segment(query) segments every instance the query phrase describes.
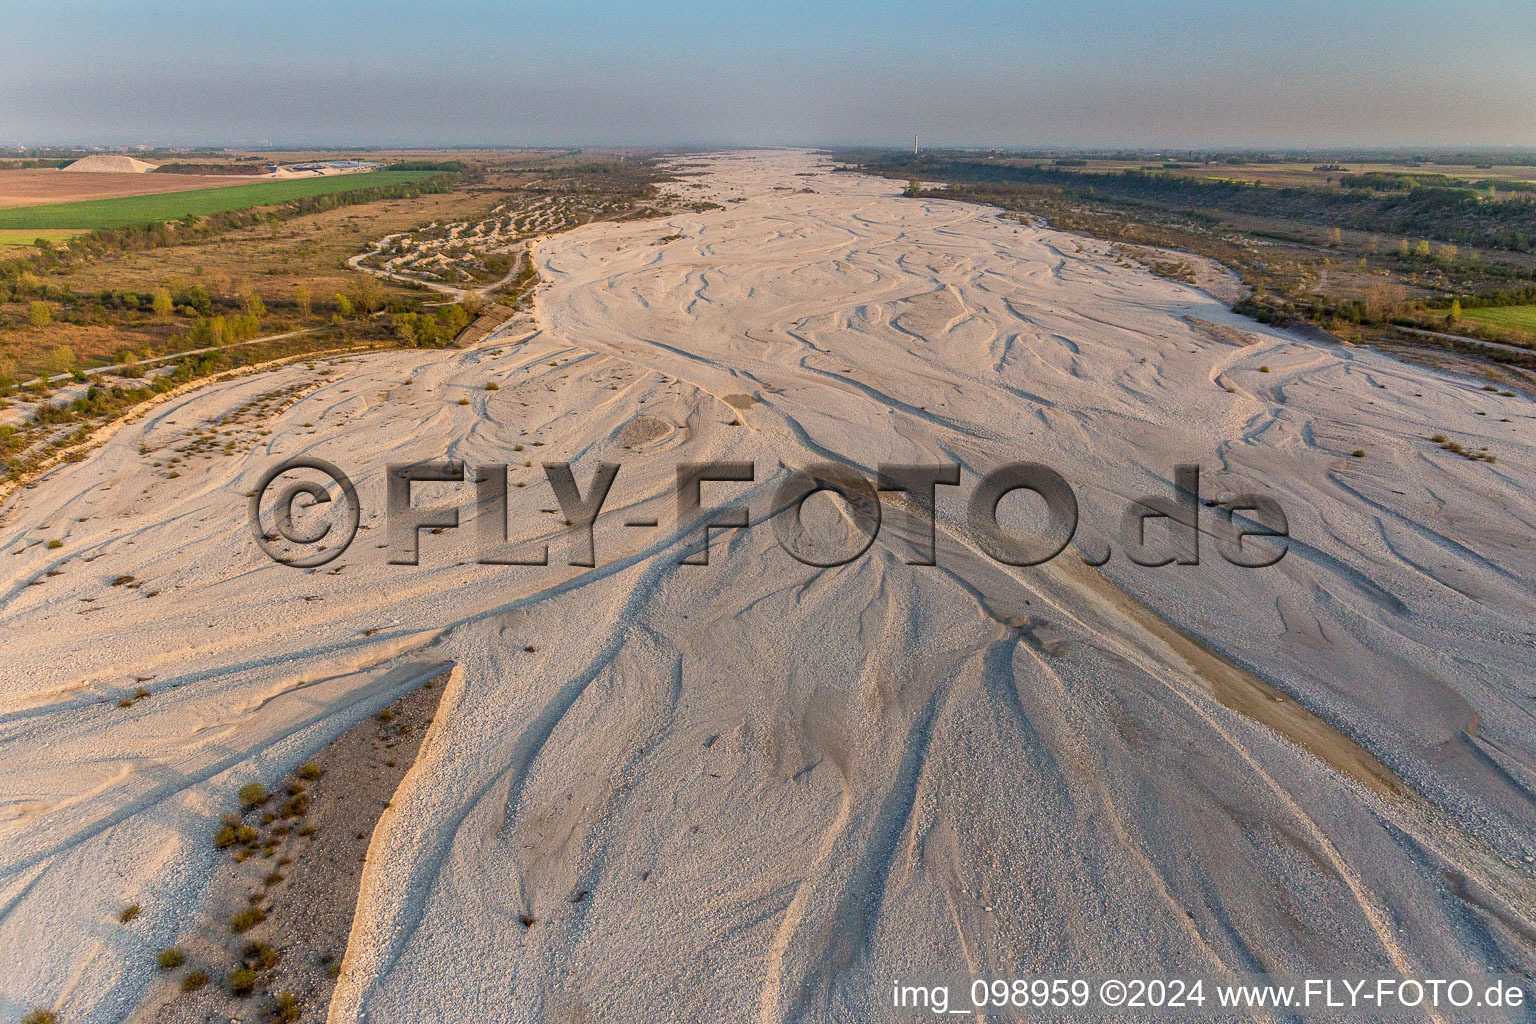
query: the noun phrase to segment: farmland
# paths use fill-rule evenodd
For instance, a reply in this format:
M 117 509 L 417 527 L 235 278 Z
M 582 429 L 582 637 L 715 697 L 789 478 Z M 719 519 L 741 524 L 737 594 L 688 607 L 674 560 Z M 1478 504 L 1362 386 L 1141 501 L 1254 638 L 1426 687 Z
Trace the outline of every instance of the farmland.
M 1498 306 L 1468 309 L 1462 314 L 1466 319 L 1500 329 L 1531 334 L 1536 334 L 1536 305 L 1523 305 L 1521 306 Z
M 117 228 L 177 220 L 189 216 L 203 216 L 280 203 L 297 199 L 387 186 L 432 177 L 433 171 L 379 171 L 359 174 L 277 181 L 159 194 L 42 205 L 0 210 L 0 228 L 33 230 Z
M 0 169 L 0 209 L 46 205 L 154 194 L 175 193 L 205 188 L 224 188 L 243 183 L 270 180 L 256 177 L 155 173 L 65 172 L 55 168 L 40 169 Z
M 77 230 L 42 230 L 20 229 L 0 229 L 0 251 L 32 246 L 38 238 L 43 238 L 52 243 L 62 244 L 81 232 Z

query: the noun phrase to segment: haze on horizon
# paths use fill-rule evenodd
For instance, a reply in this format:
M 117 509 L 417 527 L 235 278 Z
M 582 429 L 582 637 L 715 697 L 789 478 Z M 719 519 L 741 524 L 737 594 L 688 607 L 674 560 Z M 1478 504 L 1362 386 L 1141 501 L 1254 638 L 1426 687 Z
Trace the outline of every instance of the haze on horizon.
M 468 0 L 443 11 L 400 0 L 240 3 L 224 0 L 11 0 L 6 61 L 0 67 L 0 145 L 549 145 L 902 144 L 918 131 L 933 146 L 1536 146 L 1536 7 L 1516 0 L 1435 3 L 1407 0 L 1109 3 L 993 2 L 701 3 L 575 0 L 557 5 Z

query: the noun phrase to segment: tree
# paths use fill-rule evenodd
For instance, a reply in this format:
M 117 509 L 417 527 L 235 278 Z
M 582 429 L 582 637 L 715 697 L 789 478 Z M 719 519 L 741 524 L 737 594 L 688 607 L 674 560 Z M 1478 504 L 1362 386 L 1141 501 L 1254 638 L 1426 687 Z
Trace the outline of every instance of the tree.
M 1447 317 L 1447 323 L 1454 323 L 1461 318 L 1462 314 L 1461 305 L 1458 298 L 1453 298 Z
M 243 297 L 245 306 L 248 314 L 259 320 L 265 313 L 265 308 L 264 303 L 259 295 L 253 291 L 246 293 Z
M 364 276 L 351 291 L 350 298 L 360 317 L 368 315 L 384 306 L 385 298 L 382 287 L 372 276 Z
M 45 302 L 35 301 L 30 304 L 29 315 L 29 320 L 32 326 L 39 327 L 47 325 L 51 320 L 51 309 Z
M 52 242 L 45 238 L 39 237 L 34 240 L 33 245 L 39 251 L 34 260 L 39 269 L 52 269 L 58 266 L 59 258 Z
M 311 294 L 309 289 L 303 285 L 298 285 L 295 289 L 295 301 L 299 311 L 302 316 L 308 318 L 311 314 Z
M 911 178 L 903 194 L 908 197 L 920 197 L 922 190 L 921 182 L 916 178 Z
M 335 299 L 338 315 L 350 318 L 354 313 L 354 308 L 351 301 L 347 296 L 341 293 L 337 293 Z
M 154 291 L 152 302 L 153 311 L 156 316 L 163 319 L 171 316 L 174 309 L 174 303 L 168 290 L 164 289 Z
M 469 314 L 459 305 L 448 305 L 439 308 L 437 312 L 437 319 L 439 327 L 450 337 L 456 336 L 470 321 Z
M 211 315 L 213 310 L 212 298 L 206 288 L 201 285 L 195 285 L 187 291 L 184 304 L 191 307 L 200 315 L 206 317 Z
M 1428 240 L 1420 240 L 1414 248 L 1414 254 L 1416 258 L 1425 259 L 1429 258 L 1431 254 L 1431 247 Z

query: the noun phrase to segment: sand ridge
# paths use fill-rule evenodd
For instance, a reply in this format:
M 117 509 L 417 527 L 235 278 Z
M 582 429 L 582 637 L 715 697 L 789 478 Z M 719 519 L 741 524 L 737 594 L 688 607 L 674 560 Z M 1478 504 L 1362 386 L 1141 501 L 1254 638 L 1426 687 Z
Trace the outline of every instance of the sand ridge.
M 1201 292 L 1113 262 L 1098 243 L 1019 224 L 977 205 L 899 198 L 899 183 L 827 171 L 812 152 L 763 152 L 704 157 L 703 197 L 722 209 L 578 229 L 539 243 L 536 324 L 463 351 L 381 353 L 230 381 L 168 403 L 9 502 L 0 552 L 0 837 L 0 998 L 7 1009 L 60 1002 L 74 1019 L 120 1020 L 152 980 L 152 957 L 197 915 L 217 819 L 244 781 L 276 779 L 399 694 L 401 663 L 457 666 L 433 731 L 373 840 L 331 1020 L 896 1019 L 882 1000 L 889 973 L 1064 970 L 1419 971 L 1531 969 L 1532 752 L 1531 400 L 1487 394 L 1471 381 L 1253 325 Z M 1018 571 L 987 561 L 967 536 L 961 500 L 940 491 L 938 567 L 911 567 L 899 514 L 861 560 L 821 571 L 790 561 L 762 520 L 787 464 L 958 461 L 968 480 L 1017 458 L 1051 464 L 1074 485 L 1082 511 L 1080 550 L 1118 543 L 1118 511 L 1140 495 L 1169 493 L 1175 464 L 1200 462 L 1210 500 L 1259 489 L 1280 499 L 1291 519 L 1292 551 L 1271 570 L 1238 570 L 1207 550 L 1200 566 L 1140 568 L 1117 553 L 1090 584 L 1076 546 L 1050 566 Z M 475 566 L 474 525 L 423 537 L 421 566 L 386 565 L 381 514 L 386 464 L 444 457 L 510 464 L 511 540 L 550 542 L 550 567 Z M 336 461 L 359 483 L 366 528 L 335 564 L 303 574 L 265 561 L 246 529 L 244 494 L 270 463 L 300 453 Z M 717 491 L 749 498 L 757 527 L 714 536 L 710 566 L 678 565 L 690 542 L 671 523 L 673 468 L 681 459 L 753 460 L 757 481 Z M 598 566 L 566 565 L 563 527 L 538 463 L 572 459 L 583 486 L 600 460 L 624 464 L 597 530 Z M 323 383 L 230 453 L 153 469 L 187 432 L 276 386 L 320 373 Z M 1176 636 L 1194 637 L 1300 714 L 1271 721 L 1215 693 Z M 1302 717 L 1385 772 L 1376 793 L 1281 736 Z M 1437 432 L 1497 455 L 1496 463 L 1466 461 L 1427 440 Z M 127 899 L 144 905 L 132 927 L 114 921 Z M 123 710 L 115 702 L 140 684 L 152 693 Z M 622 525 L 654 514 L 654 532 Z
M 70 163 L 59 169 L 73 173 L 145 173 L 155 170 L 158 165 L 120 154 L 93 154 Z

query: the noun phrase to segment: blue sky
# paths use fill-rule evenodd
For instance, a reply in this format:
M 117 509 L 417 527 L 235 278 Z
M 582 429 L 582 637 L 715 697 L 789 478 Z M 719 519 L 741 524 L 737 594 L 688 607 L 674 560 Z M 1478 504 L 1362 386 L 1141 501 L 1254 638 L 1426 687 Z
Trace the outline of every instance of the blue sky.
M 0 8 L 0 143 L 327 143 L 340 145 L 901 143 L 917 131 L 932 145 L 1536 145 L 1536 2 L 1340 0 L 1317 2 L 892 2 L 524 3 L 291 0 L 7 0 Z

